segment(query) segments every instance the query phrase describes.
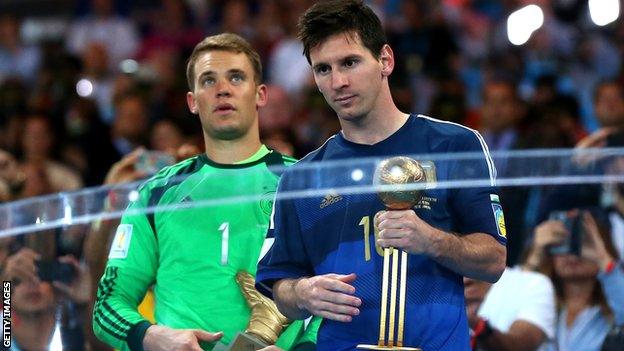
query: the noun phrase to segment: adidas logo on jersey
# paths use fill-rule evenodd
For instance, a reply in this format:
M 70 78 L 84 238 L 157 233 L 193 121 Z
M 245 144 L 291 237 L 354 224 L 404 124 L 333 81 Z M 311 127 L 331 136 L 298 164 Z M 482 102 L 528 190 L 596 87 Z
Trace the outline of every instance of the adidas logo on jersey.
M 342 196 L 335 193 L 329 193 L 331 194 L 327 194 L 321 202 L 320 207 L 322 209 L 339 201 L 343 198 Z

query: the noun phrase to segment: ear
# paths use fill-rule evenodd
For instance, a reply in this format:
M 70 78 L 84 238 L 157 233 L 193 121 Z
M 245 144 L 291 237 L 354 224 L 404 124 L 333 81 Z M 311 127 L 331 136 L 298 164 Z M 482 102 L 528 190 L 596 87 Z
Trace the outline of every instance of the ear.
M 393 52 L 391 48 L 387 43 L 382 47 L 380 57 L 380 61 L 382 65 L 382 76 L 387 77 L 393 72 L 395 62 L 394 60 L 394 56 Z
M 187 92 L 186 97 L 188 107 L 191 113 L 196 114 L 198 114 L 198 110 L 194 96 L 194 95 L 191 91 Z
M 260 84 L 256 89 L 256 107 L 262 107 L 266 105 L 268 101 L 268 95 L 267 86 L 264 84 Z

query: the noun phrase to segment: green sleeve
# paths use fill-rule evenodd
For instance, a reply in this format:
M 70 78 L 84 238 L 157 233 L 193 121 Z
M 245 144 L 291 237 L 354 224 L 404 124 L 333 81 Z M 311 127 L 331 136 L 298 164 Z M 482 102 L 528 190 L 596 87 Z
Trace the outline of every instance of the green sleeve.
M 302 336 L 298 341 L 298 345 L 306 342 L 316 344 L 317 340 L 317 335 L 322 319 L 321 317 L 314 316 L 305 328 L 305 330 Z
M 282 349 L 287 350 L 291 350 L 304 343 L 309 343 L 316 344 L 318 328 L 322 319 L 319 317 L 313 317 L 310 322 L 306 326 L 306 321 L 300 320 L 293 321 L 282 333 L 275 344 Z
M 139 190 L 139 199 L 131 204 L 125 212 L 112 243 L 106 268 L 103 276 L 99 282 L 93 314 L 93 329 L 96 336 L 104 342 L 117 349 L 142 350 L 142 341 L 145 331 L 151 324 L 138 313 L 137 308 L 148 288 L 155 280 L 158 258 L 158 247 L 155 235 L 147 215 L 144 210 L 148 201 L 149 190 L 146 186 Z

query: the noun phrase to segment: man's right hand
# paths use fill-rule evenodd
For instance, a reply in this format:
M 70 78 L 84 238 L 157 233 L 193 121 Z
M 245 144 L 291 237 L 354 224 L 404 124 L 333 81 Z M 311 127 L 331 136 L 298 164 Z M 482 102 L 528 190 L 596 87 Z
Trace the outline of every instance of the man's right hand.
M 296 297 L 296 301 L 298 308 L 307 310 L 314 315 L 333 320 L 344 322 L 350 322 L 353 316 L 359 315 L 359 307 L 362 303 L 361 299 L 354 296 L 355 289 L 350 283 L 356 279 L 356 275 L 352 273 L 348 275 L 332 274 L 327 274 L 298 280 L 294 287 Z
M 42 257 L 30 248 L 22 248 L 16 253 L 8 257 L 6 263 L 4 270 L 5 279 L 10 280 L 16 280 L 33 282 L 37 284 L 40 282 L 37 272 L 36 261 Z
M 168 327 L 156 325 L 151 325 L 146 331 L 143 340 L 143 346 L 145 351 L 203 351 L 198 342 L 202 341 L 211 342 L 219 340 L 223 336 L 223 332 L 212 333 L 197 329 L 173 329 Z
M 565 240 L 569 233 L 565 226 L 563 222 L 556 220 L 548 220 L 538 225 L 535 229 L 534 244 L 534 248 L 543 252 L 547 247 L 560 244 Z
M 538 225 L 535 229 L 533 242 L 528 255 L 525 261 L 524 266 L 525 269 L 535 271 L 539 270 L 547 253 L 547 248 L 551 246 L 561 244 L 569 234 L 563 222 L 556 220 L 547 220 Z

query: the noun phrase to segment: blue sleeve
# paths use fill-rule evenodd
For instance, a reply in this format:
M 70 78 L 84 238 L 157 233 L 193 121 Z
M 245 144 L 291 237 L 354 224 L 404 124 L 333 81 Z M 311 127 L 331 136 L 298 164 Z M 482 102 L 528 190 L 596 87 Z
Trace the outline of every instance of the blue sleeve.
M 450 168 L 449 181 L 467 181 L 476 184 L 468 186 L 451 189 L 451 207 L 456 219 L 456 226 L 461 234 L 482 233 L 490 234 L 501 244 L 506 245 L 506 231 L 503 212 L 497 188 L 495 187 L 496 171 L 495 167 L 484 140 L 478 132 L 470 131 L 453 140 L 449 152 L 456 153 L 470 153 L 475 156 L 455 161 Z
M 309 264 L 309 260 L 302 237 L 301 228 L 298 218 L 298 214 L 293 199 L 284 199 L 283 195 L 288 194 L 285 175 L 281 180 L 277 192 L 266 240 L 273 241 L 272 245 L 264 257 L 259 261 L 256 279 L 256 289 L 268 297 L 272 299 L 272 285 L 280 279 L 296 279 L 301 277 L 315 275 Z
M 615 269 L 609 273 L 602 272 L 597 276 L 602 286 L 608 304 L 614 315 L 616 325 L 620 326 L 624 326 L 624 269 L 622 265 L 620 261 Z

